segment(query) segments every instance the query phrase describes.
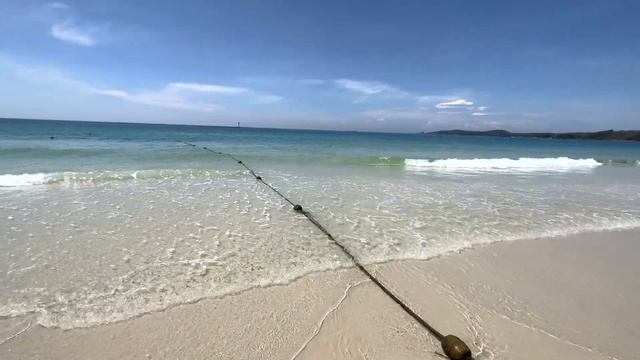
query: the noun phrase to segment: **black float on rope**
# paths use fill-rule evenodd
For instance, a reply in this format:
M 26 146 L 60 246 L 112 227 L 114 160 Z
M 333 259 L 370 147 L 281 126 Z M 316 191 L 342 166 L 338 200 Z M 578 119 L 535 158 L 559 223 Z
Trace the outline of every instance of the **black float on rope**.
M 456 360 L 473 360 L 472 352 L 469 348 L 461 339 L 454 335 L 443 335 L 423 319 L 401 300 L 362 265 L 355 256 L 342 243 L 335 239 L 331 233 L 308 212 L 304 210 L 302 206 L 293 202 L 270 184 L 264 181 L 248 166 L 231 154 L 215 151 L 203 146 L 202 149 L 220 155 L 225 155 L 236 161 L 246 169 L 258 180 L 268 187 L 283 199 L 293 206 L 293 210 L 303 215 L 322 232 L 346 254 L 353 262 L 358 269 L 365 275 L 389 297 L 396 303 L 409 315 L 427 330 L 433 336 L 440 341 L 442 349 L 449 359 Z M 194 147 L 198 147 L 190 143 L 182 142 L 185 144 Z
M 469 348 L 462 340 L 457 337 L 453 335 L 448 335 L 440 339 L 442 348 L 445 353 L 450 359 L 457 360 L 465 360 L 472 359 L 472 354 Z

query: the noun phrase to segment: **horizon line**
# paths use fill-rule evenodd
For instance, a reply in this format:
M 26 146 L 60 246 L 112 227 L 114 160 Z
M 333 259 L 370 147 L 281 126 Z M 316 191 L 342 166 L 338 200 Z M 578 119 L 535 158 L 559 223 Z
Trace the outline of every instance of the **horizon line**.
M 359 130 L 316 129 L 314 128 L 295 128 L 275 127 L 243 126 L 203 124 L 190 124 L 143 122 L 116 121 L 80 120 L 58 119 L 24 118 L 0 117 L 0 121 L 5 120 L 43 121 L 66 122 L 96 123 L 111 124 L 144 125 L 183 126 L 210 127 L 235 128 L 255 129 L 276 130 L 311 131 L 326 132 L 364 133 L 385 134 L 430 134 L 439 132 L 454 131 L 488 132 L 493 131 L 507 131 L 514 134 L 533 133 L 551 133 L 555 134 L 572 133 L 590 133 L 608 131 L 640 131 L 640 129 L 614 129 L 610 128 L 602 130 L 582 131 L 566 131 L 560 132 L 545 130 L 547 131 L 531 131 L 533 130 L 515 132 L 509 130 L 494 128 L 483 130 L 471 130 L 456 128 L 451 128 L 439 130 L 434 130 L 428 131 L 420 130 L 413 132 L 405 132 L 399 131 L 395 132 L 389 131 Z M 242 122 L 236 122 L 239 124 Z

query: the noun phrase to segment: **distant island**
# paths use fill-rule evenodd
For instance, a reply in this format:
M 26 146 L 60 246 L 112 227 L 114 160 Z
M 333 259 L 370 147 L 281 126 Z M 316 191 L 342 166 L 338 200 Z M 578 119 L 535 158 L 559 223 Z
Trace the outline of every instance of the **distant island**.
M 579 132 L 557 133 L 548 132 L 536 133 L 515 133 L 504 130 L 474 131 L 455 129 L 457 130 L 449 130 L 430 132 L 427 134 L 452 135 L 485 136 L 504 137 L 516 137 L 539 138 L 564 139 L 606 140 L 631 141 L 640 141 L 640 130 L 609 130 L 594 132 Z

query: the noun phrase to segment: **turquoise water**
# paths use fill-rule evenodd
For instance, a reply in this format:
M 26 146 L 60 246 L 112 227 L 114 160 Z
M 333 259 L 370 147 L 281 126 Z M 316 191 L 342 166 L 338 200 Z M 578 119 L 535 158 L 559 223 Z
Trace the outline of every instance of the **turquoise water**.
M 615 142 L 451 136 L 295 130 L 190 126 L 48 121 L 33 121 L 4 119 L 0 121 L 0 174 L 7 174 L 70 171 L 131 170 L 163 168 L 177 169 L 198 168 L 202 169 L 211 168 L 216 159 L 206 152 L 194 152 L 177 141 L 185 141 L 206 145 L 235 154 L 258 166 L 273 165 L 281 166 L 318 165 L 344 166 L 391 165 L 404 165 L 404 159 L 430 159 L 518 158 L 522 157 L 541 158 L 567 157 L 577 159 L 592 158 L 602 163 L 635 164 L 640 158 L 640 144 Z
M 27 317 L 44 326 L 71 328 L 101 325 L 176 305 L 256 287 L 288 282 L 308 273 L 350 266 L 349 260 L 318 231 L 284 202 L 232 160 L 181 144 L 186 141 L 233 154 L 255 169 L 268 182 L 310 211 L 366 264 L 401 259 L 426 259 L 479 244 L 640 226 L 640 144 L 636 143 L 293 130 L 18 120 L 0 119 L 0 254 L 0 289 L 0 317 Z

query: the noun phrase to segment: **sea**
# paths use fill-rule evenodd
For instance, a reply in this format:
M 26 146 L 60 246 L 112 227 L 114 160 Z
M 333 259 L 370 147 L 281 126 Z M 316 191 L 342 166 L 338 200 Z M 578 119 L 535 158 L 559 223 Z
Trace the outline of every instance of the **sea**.
M 124 320 L 179 305 L 259 287 L 286 284 L 309 273 L 352 267 L 350 259 L 308 220 L 229 156 L 216 154 L 201 148 L 232 154 L 295 203 L 302 205 L 365 265 L 407 259 L 428 259 L 487 243 L 551 237 L 640 226 L 640 143 L 470 136 L 321 131 L 256 128 L 1 119 L 0 128 L 0 319 L 24 319 L 44 326 L 65 329 L 92 327 Z

